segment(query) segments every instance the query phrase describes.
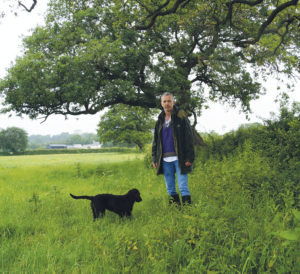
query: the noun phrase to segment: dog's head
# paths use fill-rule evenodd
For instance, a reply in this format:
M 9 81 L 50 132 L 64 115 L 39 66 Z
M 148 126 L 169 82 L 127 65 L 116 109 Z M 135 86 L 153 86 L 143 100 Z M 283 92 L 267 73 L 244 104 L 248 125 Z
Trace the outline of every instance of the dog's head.
M 136 189 L 132 189 L 128 192 L 128 196 L 129 195 L 135 200 L 133 201 L 140 202 L 142 201 L 141 195 L 140 197 L 140 192 Z

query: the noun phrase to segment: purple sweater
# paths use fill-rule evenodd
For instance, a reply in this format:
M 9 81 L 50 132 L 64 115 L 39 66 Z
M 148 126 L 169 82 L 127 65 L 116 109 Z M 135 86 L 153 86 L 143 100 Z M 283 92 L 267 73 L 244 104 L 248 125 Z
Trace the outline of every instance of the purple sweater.
M 172 126 L 166 127 L 164 123 L 162 130 L 162 141 L 163 153 L 163 157 L 173 156 L 177 156 L 176 155 L 174 144 L 174 141 L 172 131 Z

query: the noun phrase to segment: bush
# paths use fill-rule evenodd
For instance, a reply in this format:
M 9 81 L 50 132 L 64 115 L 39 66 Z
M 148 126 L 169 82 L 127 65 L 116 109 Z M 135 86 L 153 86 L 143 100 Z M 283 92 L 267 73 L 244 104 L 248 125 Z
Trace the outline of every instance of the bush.
M 235 155 L 243 164 L 244 170 L 236 171 L 243 175 L 240 181 L 244 188 L 250 190 L 251 196 L 262 191 L 267 191 L 274 197 L 276 197 L 278 203 L 282 205 L 285 203 L 285 196 L 293 197 L 291 202 L 295 205 L 298 204 L 297 199 L 297 195 L 300 191 L 300 128 L 300 107 L 299 103 L 294 103 L 291 110 L 285 107 L 281 108 L 280 115 L 272 120 L 265 121 L 264 125 L 254 124 L 240 127 L 237 131 L 233 131 L 221 136 L 214 133 L 204 136 L 207 147 L 201 149 L 197 153 L 198 161 L 204 163 L 211 159 L 222 160 L 231 159 Z

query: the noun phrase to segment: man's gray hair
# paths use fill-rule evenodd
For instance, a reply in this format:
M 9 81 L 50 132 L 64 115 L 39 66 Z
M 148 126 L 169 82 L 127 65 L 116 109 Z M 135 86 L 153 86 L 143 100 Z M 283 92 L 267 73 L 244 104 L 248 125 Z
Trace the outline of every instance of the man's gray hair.
M 161 96 L 161 101 L 163 97 L 167 96 L 171 96 L 173 101 L 175 101 L 174 95 L 170 92 L 164 92 Z

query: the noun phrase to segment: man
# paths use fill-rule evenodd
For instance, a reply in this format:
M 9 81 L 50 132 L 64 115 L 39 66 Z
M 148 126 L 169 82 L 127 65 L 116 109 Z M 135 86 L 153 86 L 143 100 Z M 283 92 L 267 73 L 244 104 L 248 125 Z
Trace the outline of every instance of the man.
M 161 105 L 163 110 L 158 117 L 155 127 L 154 138 L 152 146 L 152 154 L 153 166 L 157 171 L 157 175 L 164 174 L 167 191 L 170 196 L 169 202 L 181 205 L 179 196 L 176 190 L 175 179 L 175 172 L 177 175 L 177 179 L 179 191 L 182 197 L 182 204 L 191 204 L 191 198 L 188 186 L 188 172 L 190 172 L 192 164 L 194 160 L 194 153 L 193 136 L 190 124 L 185 112 L 177 108 L 172 94 L 166 91 L 161 97 Z

